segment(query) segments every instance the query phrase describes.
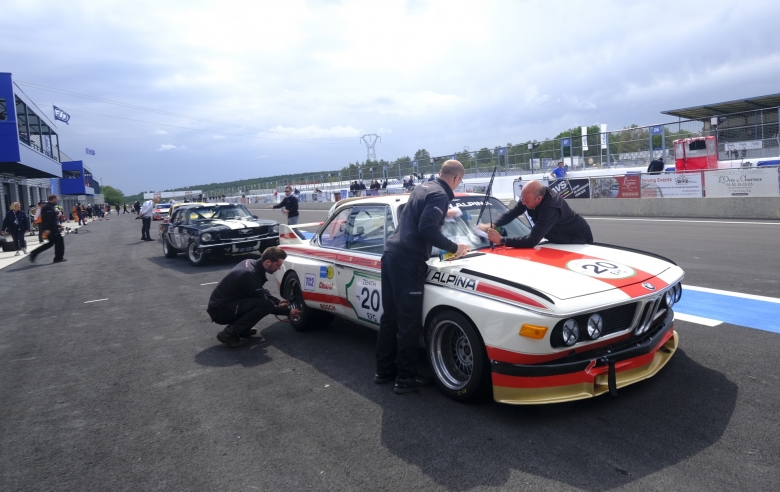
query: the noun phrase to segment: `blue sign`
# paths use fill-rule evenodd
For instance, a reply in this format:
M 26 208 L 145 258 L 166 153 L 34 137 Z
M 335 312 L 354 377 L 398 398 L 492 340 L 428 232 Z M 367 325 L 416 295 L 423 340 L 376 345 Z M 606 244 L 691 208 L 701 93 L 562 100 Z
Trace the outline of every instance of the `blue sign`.
M 56 120 L 63 121 L 64 123 L 69 124 L 68 122 L 71 116 L 59 108 L 53 105 L 55 121 Z
M 562 140 L 562 146 L 571 146 L 571 139 L 569 138 L 567 138 Z
M 661 135 L 662 133 L 662 126 L 658 125 L 659 126 L 655 126 L 651 127 L 651 133 L 654 135 Z
M 503 155 L 505 151 L 505 148 L 500 148 L 498 152 L 499 155 Z
M 87 148 L 86 149 L 86 154 L 90 155 L 95 156 L 95 151 L 91 149 Z

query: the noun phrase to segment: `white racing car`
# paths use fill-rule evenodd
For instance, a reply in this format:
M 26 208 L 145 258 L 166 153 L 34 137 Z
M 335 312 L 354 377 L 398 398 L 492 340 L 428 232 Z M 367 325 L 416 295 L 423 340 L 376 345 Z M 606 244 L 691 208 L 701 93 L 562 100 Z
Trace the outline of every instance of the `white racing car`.
M 653 376 L 668 362 L 677 349 L 678 337 L 673 327 L 673 304 L 681 299 L 683 271 L 670 260 L 654 254 L 613 245 L 564 245 L 544 243 L 532 249 L 494 248 L 474 230 L 483 202 L 483 195 L 457 195 L 450 205 L 464 212 L 456 219 L 448 219 L 441 231 L 453 241 L 470 244 L 474 251 L 460 259 L 444 260 L 435 248 L 428 263 L 420 341 L 426 348 L 438 388 L 452 399 L 465 400 L 492 389 L 494 400 L 512 404 L 537 404 L 576 400 L 608 393 L 616 395 L 619 388 Z M 408 195 L 392 195 L 351 201 L 340 205 L 310 240 L 288 226 L 280 225 L 280 245 L 289 255 L 276 275 L 282 295 L 304 311 L 292 324 L 298 330 L 312 329 L 328 322 L 336 315 L 377 330 L 382 311 L 380 266 L 386 237 L 392 234 Z M 486 223 L 508 210 L 499 200 L 489 199 L 481 220 Z M 530 231 L 526 224 L 516 219 L 501 230 L 508 237 L 524 236 Z

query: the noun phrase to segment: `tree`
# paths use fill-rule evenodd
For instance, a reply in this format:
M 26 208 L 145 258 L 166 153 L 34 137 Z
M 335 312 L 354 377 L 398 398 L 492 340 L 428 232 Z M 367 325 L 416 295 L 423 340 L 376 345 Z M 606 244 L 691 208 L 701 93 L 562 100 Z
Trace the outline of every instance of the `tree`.
M 102 186 L 101 189 L 104 199 L 105 203 L 112 205 L 121 205 L 124 195 L 122 191 L 113 187 L 109 186 Z
M 414 160 L 417 160 L 419 164 L 420 162 L 421 161 L 425 161 L 426 165 L 430 160 L 430 154 L 427 150 L 423 149 L 420 149 L 414 153 Z

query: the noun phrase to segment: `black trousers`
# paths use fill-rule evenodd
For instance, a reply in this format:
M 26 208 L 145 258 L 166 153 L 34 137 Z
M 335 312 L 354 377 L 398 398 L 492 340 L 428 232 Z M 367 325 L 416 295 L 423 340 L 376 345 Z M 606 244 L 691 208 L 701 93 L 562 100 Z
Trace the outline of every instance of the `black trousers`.
M 54 260 L 57 261 L 62 260 L 64 257 L 65 246 L 64 245 L 64 240 L 61 234 L 58 233 L 54 234 L 50 234 L 48 238 L 49 242 L 39 247 L 31 252 L 31 256 L 34 258 L 38 256 L 42 252 L 53 247 L 55 248 L 55 253 Z
M 219 308 L 208 308 L 206 312 L 210 315 L 213 322 L 222 325 L 228 325 L 227 330 L 237 337 L 246 336 L 251 329 L 264 317 L 272 313 L 275 306 L 269 299 L 251 298 L 237 300 Z
M 22 248 L 26 248 L 25 234 L 25 230 L 19 229 L 21 230 L 12 231 L 11 234 L 14 241 L 14 244 L 17 251 L 21 250 Z
M 381 270 L 383 314 L 381 318 L 376 351 L 377 373 L 385 375 L 397 372 L 399 379 L 412 378 L 416 373 L 416 366 L 423 305 L 423 290 L 428 267 L 425 262 L 386 252 L 382 258 Z
M 150 230 L 152 219 L 151 217 L 142 217 L 142 239 L 151 239 L 150 236 Z

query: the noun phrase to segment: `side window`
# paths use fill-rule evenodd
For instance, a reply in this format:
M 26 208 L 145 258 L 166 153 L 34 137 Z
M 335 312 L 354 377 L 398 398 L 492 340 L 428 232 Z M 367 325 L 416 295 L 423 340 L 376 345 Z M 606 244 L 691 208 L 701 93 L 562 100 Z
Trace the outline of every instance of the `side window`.
M 395 232 L 395 225 L 393 219 L 392 211 L 391 207 L 386 207 L 386 212 L 385 233 L 385 237 L 388 238 Z
M 347 249 L 358 252 L 374 254 L 382 254 L 384 250 L 385 234 L 385 218 L 387 214 L 387 207 L 381 206 L 354 206 L 347 222 Z
M 347 244 L 347 223 L 352 210 L 350 207 L 346 209 L 342 210 L 332 218 L 320 235 L 320 244 L 325 247 L 343 249 L 345 249 Z

